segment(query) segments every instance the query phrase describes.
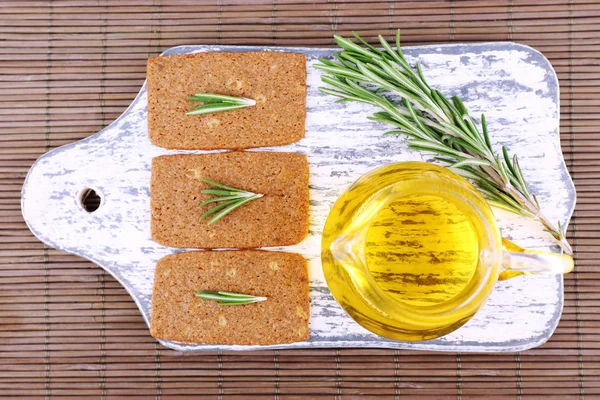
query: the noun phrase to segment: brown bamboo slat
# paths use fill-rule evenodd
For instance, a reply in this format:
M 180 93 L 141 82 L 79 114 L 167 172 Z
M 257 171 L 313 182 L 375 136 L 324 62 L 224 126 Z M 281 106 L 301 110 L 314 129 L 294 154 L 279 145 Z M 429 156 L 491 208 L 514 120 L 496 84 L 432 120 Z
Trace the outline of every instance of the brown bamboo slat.
M 227 398 L 343 399 L 348 398 L 491 399 L 600 399 L 600 195 L 600 3 L 594 0 L 375 1 L 357 0 L 316 1 L 274 0 L 90 0 L 10 1 L 0 2 L 0 398 L 36 399 Z M 565 277 L 565 305 L 561 321 L 553 337 L 541 347 L 520 353 L 498 354 L 451 354 L 377 349 L 326 349 L 265 351 L 225 354 L 181 354 L 155 344 L 133 302 L 119 283 L 91 263 L 42 245 L 31 235 L 20 214 L 20 189 L 30 164 L 44 152 L 94 134 L 120 115 L 137 93 L 144 80 L 146 59 L 172 46 L 187 44 L 218 44 L 304 46 L 334 46 L 333 34 L 349 35 L 353 29 L 373 43 L 379 33 L 390 39 L 396 27 L 401 27 L 404 45 L 513 40 L 537 48 L 550 60 L 560 78 L 561 145 L 578 192 L 578 204 L 567 234 L 576 252 L 576 272 Z

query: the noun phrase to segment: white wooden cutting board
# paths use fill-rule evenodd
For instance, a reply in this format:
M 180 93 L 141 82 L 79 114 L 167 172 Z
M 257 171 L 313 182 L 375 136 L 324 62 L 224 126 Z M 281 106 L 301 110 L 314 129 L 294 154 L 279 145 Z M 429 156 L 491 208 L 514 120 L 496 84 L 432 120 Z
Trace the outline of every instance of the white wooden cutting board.
M 312 68 L 319 56 L 331 57 L 332 49 L 275 48 L 267 50 L 299 52 L 308 55 L 308 85 L 306 137 L 296 144 L 259 150 L 307 153 L 310 166 L 310 234 L 301 244 L 277 249 L 302 253 L 309 261 L 311 288 L 310 341 L 288 345 L 264 347 L 248 346 L 189 345 L 168 341 L 161 343 L 176 350 L 197 351 L 232 350 L 264 348 L 353 347 L 377 347 L 456 351 L 516 351 L 538 346 L 548 339 L 557 325 L 563 306 L 563 282 L 560 276 L 520 277 L 501 283 L 481 311 L 462 328 L 442 338 L 422 343 L 406 343 L 387 340 L 370 333 L 349 318 L 332 297 L 326 285 L 320 263 L 321 231 L 330 208 L 344 189 L 367 171 L 388 163 L 409 160 L 429 161 L 432 156 L 408 150 L 404 137 L 381 136 L 389 127 L 366 120 L 374 110 L 366 104 L 334 103 L 336 99 L 319 93 L 320 72 Z M 44 243 L 95 262 L 118 279 L 133 297 L 147 323 L 150 319 L 153 272 L 158 259 L 177 250 L 161 246 L 151 240 L 149 202 L 150 163 L 153 156 L 174 153 L 154 146 L 148 141 L 146 115 L 147 94 L 145 84 L 139 94 L 122 116 L 102 131 L 82 141 L 61 147 L 40 157 L 29 172 L 22 193 L 22 208 L 25 219 L 32 232 Z M 568 221 L 575 205 L 575 190 L 564 164 L 559 141 L 559 98 L 557 78 L 548 61 L 538 52 L 528 47 L 511 43 L 481 43 L 406 48 L 405 52 L 411 62 L 420 59 L 429 82 L 447 95 L 459 95 L 475 117 L 485 112 L 494 145 L 505 144 L 518 155 L 526 177 L 550 219 Z M 550 237 L 533 222 L 505 213 L 498 213 L 503 233 L 520 245 L 540 249 L 552 249 Z M 257 51 L 265 48 L 221 46 L 185 46 L 169 49 L 164 55 L 202 51 Z M 78 197 L 85 188 L 95 189 L 102 199 L 99 209 L 90 214 L 82 208 Z

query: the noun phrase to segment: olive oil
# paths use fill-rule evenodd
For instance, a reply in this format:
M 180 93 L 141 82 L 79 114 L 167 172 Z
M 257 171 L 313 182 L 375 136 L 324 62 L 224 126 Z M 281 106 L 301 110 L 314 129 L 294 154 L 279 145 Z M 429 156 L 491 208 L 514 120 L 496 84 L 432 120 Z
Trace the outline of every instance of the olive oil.
M 490 293 L 499 273 L 499 249 L 496 244 L 500 242 L 493 214 L 485 201 L 468 182 L 446 169 L 425 163 L 398 163 L 377 169 L 363 176 L 340 197 L 331 211 L 324 228 L 322 244 L 322 260 L 324 273 L 329 287 L 335 298 L 354 319 L 369 330 L 390 338 L 411 341 L 424 340 L 438 337 L 455 329 L 466 322 L 478 309 Z M 482 259 L 491 260 L 483 264 Z
M 493 212 L 483 197 L 469 182 L 445 168 L 421 162 L 404 162 L 385 166 L 365 174 L 340 196 L 330 212 L 323 230 L 321 261 L 327 284 L 336 300 L 354 320 L 367 329 L 384 337 L 406 341 L 419 341 L 437 338 L 457 329 L 468 321 L 483 305 L 499 279 L 507 279 L 525 273 L 568 273 L 573 267 L 573 259 L 564 255 L 523 249 L 501 237 Z
M 479 254 L 478 237 L 467 216 L 455 204 L 441 196 L 422 194 L 417 194 L 381 200 L 385 203 L 369 223 L 366 233 L 364 248 L 367 268 L 378 286 L 388 295 L 400 301 L 413 305 L 428 306 L 446 301 L 458 295 L 464 288 L 472 277 L 478 262 Z

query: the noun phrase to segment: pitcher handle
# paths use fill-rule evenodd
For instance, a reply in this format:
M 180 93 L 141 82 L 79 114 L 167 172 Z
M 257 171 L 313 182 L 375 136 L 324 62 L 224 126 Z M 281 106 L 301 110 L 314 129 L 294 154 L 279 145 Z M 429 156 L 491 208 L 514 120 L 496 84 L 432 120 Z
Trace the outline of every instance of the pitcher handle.
M 501 238 L 504 249 L 502 263 L 503 270 L 499 276 L 499 280 L 506 280 L 524 274 L 565 274 L 571 272 L 574 267 L 574 263 L 573 258 L 565 254 L 561 254 L 542 251 L 524 249 L 505 238 Z

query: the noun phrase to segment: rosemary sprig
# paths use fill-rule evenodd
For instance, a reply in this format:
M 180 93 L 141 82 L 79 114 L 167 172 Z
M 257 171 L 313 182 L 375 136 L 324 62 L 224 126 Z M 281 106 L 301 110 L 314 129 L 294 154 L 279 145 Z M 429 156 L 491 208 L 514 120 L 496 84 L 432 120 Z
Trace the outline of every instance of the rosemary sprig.
M 217 292 L 211 291 L 200 291 L 196 293 L 196 296 L 205 300 L 216 301 L 220 305 L 242 305 L 265 301 L 267 300 L 267 297 L 254 296 L 245 294 L 234 293 L 230 292 L 218 291 Z
M 199 205 L 200 208 L 212 203 L 220 203 L 211 208 L 200 217 L 200 220 L 212 216 L 208 223 L 210 225 L 222 218 L 234 210 L 253 200 L 263 197 L 263 194 L 259 194 L 238 189 L 218 183 L 206 178 L 199 178 L 213 187 L 213 188 L 201 190 L 201 193 L 216 195 L 216 197 L 211 198 L 203 202 Z
M 215 94 L 205 93 L 199 93 L 186 98 L 190 101 L 205 103 L 186 113 L 188 115 L 198 115 L 233 110 L 256 105 L 256 101 L 252 99 Z
M 335 34 L 334 38 L 343 51 L 335 54 L 335 61 L 323 58 L 315 67 L 325 72 L 321 80 L 332 87 L 319 87 L 321 92 L 338 97 L 343 101 L 357 101 L 377 107 L 382 110 L 373 114 L 371 120 L 387 123 L 396 128 L 386 134 L 407 135 L 409 148 L 436 153 L 436 159 L 475 184 L 483 195 L 494 205 L 512 212 L 538 220 L 553 237 L 567 254 L 572 254 L 572 249 L 566 239 L 560 221 L 556 226 L 545 216 L 535 195 L 530 192 L 520 166 L 517 155 L 510 156 L 507 148 L 503 145 L 501 155 L 493 151 L 485 117 L 481 115 L 481 130 L 477 125 L 460 99 L 455 96 L 450 101 L 438 90 L 429 86 L 418 61 L 415 70 L 409 65 L 400 47 L 400 31 L 397 30 L 395 49 L 380 35 L 381 50 L 367 43 L 357 34 L 353 33 L 360 45 Z M 383 93 L 399 95 L 402 101 L 397 105 Z

